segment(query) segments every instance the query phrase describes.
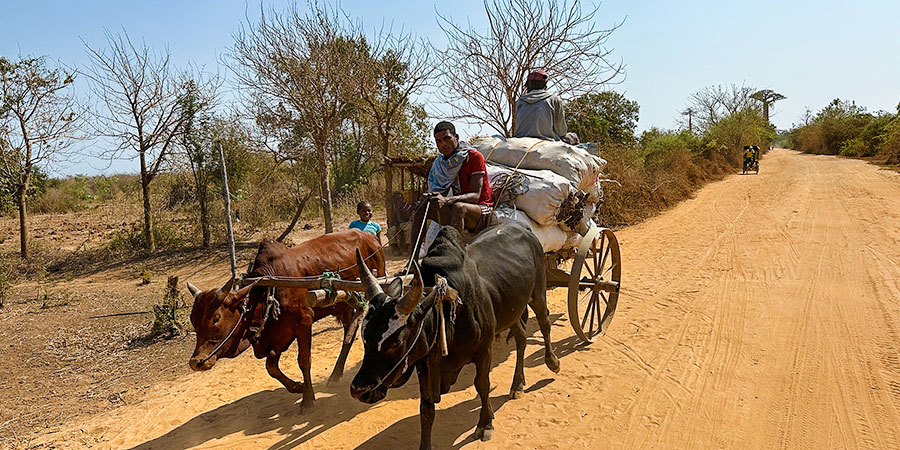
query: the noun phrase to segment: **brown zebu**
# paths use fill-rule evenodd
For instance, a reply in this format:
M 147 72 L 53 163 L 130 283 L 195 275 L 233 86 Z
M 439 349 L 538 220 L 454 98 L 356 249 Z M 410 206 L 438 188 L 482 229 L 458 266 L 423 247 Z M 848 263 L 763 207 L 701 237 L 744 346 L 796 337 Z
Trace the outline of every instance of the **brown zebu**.
M 334 316 L 344 327 L 344 338 L 342 348 L 329 380 L 334 383 L 341 378 L 347 355 L 355 337 L 362 310 L 346 302 L 337 302 L 331 306 L 311 308 L 306 303 L 306 289 L 294 288 L 277 288 L 274 293 L 280 305 L 280 314 L 263 322 L 266 313 L 268 288 L 250 285 L 233 292 L 234 280 L 230 280 L 221 288 L 202 291 L 188 282 L 187 286 L 194 298 L 191 320 L 197 335 L 196 347 L 189 363 L 192 370 L 203 371 L 213 367 L 218 358 L 234 358 L 252 345 L 256 358 L 266 358 L 266 367 L 269 374 L 282 383 L 290 393 L 303 393 L 301 409 L 306 410 L 313 405 L 314 396 L 310 375 L 311 324 L 326 316 Z M 385 261 L 383 252 L 374 234 L 354 229 L 329 234 L 307 241 L 292 248 L 271 240 L 263 240 L 247 277 L 273 276 L 284 277 L 301 277 L 314 276 L 347 268 L 339 273 L 342 279 L 358 279 L 355 255 L 358 248 L 367 259 L 366 264 L 381 276 L 385 275 Z M 303 383 L 294 382 L 281 371 L 278 364 L 281 355 L 296 338 L 298 345 L 298 363 L 303 376 Z M 241 321 L 241 310 L 245 306 L 247 311 Z

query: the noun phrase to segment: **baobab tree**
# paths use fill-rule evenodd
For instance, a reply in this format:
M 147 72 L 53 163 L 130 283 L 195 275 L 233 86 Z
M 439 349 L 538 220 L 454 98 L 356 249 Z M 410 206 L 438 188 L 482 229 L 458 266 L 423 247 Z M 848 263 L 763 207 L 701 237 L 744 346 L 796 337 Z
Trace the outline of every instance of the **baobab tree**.
M 768 123 L 769 121 L 769 106 L 773 103 L 785 99 L 785 96 L 770 89 L 765 89 L 754 92 L 750 97 L 762 103 L 763 116 Z
M 84 109 L 76 100 L 72 88 L 75 79 L 74 72 L 58 67 L 50 67 L 44 57 L 26 57 L 14 62 L 0 56 L 0 177 L 14 189 L 19 215 L 20 239 L 20 254 L 22 258 L 28 258 L 28 241 L 26 196 L 36 167 L 65 157 L 72 143 L 83 137 L 80 130 Z

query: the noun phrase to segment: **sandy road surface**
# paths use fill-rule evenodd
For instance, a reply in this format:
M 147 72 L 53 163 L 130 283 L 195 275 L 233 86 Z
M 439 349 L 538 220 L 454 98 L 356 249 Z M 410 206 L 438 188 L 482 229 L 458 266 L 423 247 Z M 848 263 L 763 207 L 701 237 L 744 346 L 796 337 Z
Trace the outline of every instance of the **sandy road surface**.
M 760 175 L 734 176 L 705 188 L 693 199 L 654 219 L 617 233 L 623 249 L 625 283 L 619 311 L 607 335 L 589 347 L 578 346 L 565 317 L 565 294 L 561 289 L 550 294 L 555 346 L 561 357 L 562 372 L 554 375 L 543 366 L 536 332 L 529 341 L 526 365 L 527 390 L 524 399 L 506 401 L 514 357 L 510 346 L 497 340 L 492 378 L 496 434 L 490 443 L 472 442 L 478 407 L 469 370 L 459 377 L 467 383 L 443 398 L 435 423 L 435 447 L 504 448 L 900 448 L 900 175 L 858 161 L 776 150 L 765 156 Z M 419 433 L 417 390 L 414 380 L 378 405 L 363 405 L 348 396 L 348 378 L 333 388 L 323 383 L 340 345 L 337 331 L 326 331 L 314 338 L 314 375 L 317 380 L 317 410 L 304 416 L 297 413 L 299 401 L 267 376 L 262 363 L 247 356 L 219 363 L 212 371 L 195 374 L 152 388 L 144 400 L 77 423 L 40 440 L 61 447 L 168 449 L 192 447 L 213 448 L 416 448 Z M 356 372 L 361 354 L 357 344 L 348 364 L 349 377 Z M 296 365 L 283 363 L 296 378 Z

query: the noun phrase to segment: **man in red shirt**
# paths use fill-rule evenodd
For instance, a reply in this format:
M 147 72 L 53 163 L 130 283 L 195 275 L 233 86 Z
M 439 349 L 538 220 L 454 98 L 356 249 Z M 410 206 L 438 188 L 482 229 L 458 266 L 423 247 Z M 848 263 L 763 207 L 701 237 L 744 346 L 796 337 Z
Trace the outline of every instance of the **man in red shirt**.
M 484 156 L 465 141 L 460 141 L 453 124 L 442 120 L 435 126 L 434 135 L 440 155 L 435 159 L 428 176 L 428 193 L 425 198 L 432 203 L 429 209 L 428 218 L 444 225 L 450 225 L 461 231 L 465 228 L 471 232 L 476 233 L 486 228 L 490 221 L 491 210 L 493 205 L 492 194 L 488 179 Z M 414 243 L 424 212 L 424 208 L 420 208 L 413 223 L 412 238 Z

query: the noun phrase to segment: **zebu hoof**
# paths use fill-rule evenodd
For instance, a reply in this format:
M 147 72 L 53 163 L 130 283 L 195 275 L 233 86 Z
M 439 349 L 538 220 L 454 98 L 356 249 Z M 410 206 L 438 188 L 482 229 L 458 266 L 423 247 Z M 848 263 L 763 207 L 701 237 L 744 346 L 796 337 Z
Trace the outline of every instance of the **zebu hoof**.
M 479 439 L 484 442 L 491 440 L 493 433 L 493 428 L 488 428 L 476 427 L 475 436 L 476 439 Z
M 313 411 L 314 407 L 314 402 L 312 401 L 308 401 L 304 399 L 300 405 L 299 412 L 302 416 L 303 415 L 312 411 Z
M 285 386 L 286 390 L 291 393 L 296 394 L 303 393 L 303 383 L 295 382 L 291 383 L 293 384 L 287 385 Z
M 545 357 L 545 363 L 548 368 L 554 373 L 560 373 L 560 363 L 558 359 L 555 355 L 551 354 Z
M 509 394 L 509 399 L 513 400 L 521 398 L 524 396 L 524 389 L 521 387 L 513 389 L 512 389 Z
M 333 376 L 330 376 L 326 383 L 326 386 L 331 387 L 338 385 L 342 377 L 341 378 L 341 375 L 334 376 L 336 375 L 331 375 Z

